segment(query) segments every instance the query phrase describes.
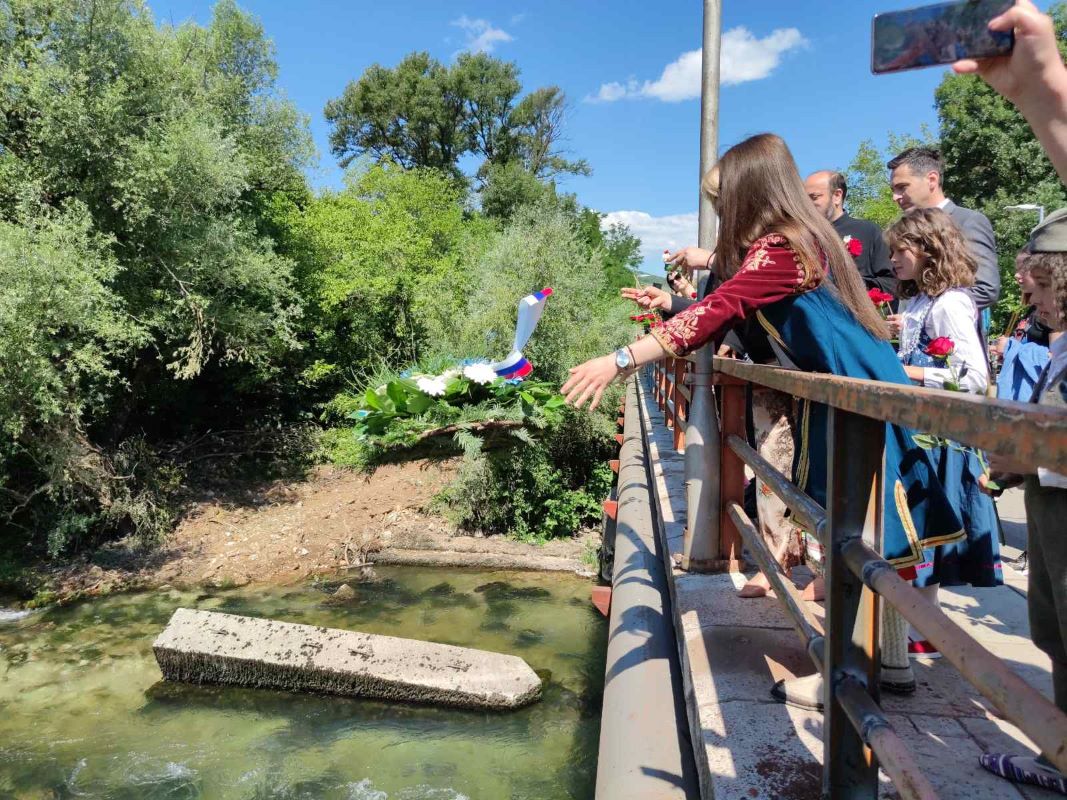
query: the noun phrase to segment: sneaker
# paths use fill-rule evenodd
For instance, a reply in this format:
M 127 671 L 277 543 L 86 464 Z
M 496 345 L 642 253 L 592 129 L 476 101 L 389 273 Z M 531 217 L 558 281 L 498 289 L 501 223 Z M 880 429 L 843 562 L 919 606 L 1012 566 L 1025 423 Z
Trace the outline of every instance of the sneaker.
M 934 659 L 941 658 L 941 654 L 928 640 L 921 640 L 917 641 L 909 641 L 908 646 L 908 652 L 910 657 L 918 659 Z
M 986 753 L 980 756 L 980 764 L 987 770 L 1014 783 L 1025 783 L 1067 795 L 1067 777 L 1054 768 L 1038 759 L 1028 756 L 1011 755 L 1000 753 Z

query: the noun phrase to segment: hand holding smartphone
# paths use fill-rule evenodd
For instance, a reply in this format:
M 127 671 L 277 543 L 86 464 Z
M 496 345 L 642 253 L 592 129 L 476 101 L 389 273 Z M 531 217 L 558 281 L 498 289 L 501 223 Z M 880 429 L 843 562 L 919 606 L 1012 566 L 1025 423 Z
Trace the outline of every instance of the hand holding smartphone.
M 871 72 L 879 74 L 953 63 L 962 59 L 978 59 L 1011 54 L 1015 38 L 1011 32 L 991 32 L 987 23 L 1013 6 L 1013 0 L 956 0 L 958 1 L 878 14 L 872 20 Z

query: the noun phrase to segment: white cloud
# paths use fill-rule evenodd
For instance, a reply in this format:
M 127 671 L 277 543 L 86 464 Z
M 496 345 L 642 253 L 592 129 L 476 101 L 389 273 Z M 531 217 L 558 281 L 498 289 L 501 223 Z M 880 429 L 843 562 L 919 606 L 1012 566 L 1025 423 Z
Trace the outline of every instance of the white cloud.
M 676 250 L 686 246 L 696 244 L 697 239 L 698 219 L 697 213 L 688 213 L 655 217 L 643 211 L 622 210 L 607 213 L 601 221 L 601 227 L 605 230 L 615 223 L 625 224 L 633 235 L 637 236 L 641 241 L 641 253 L 645 270 L 662 269 L 663 262 L 662 257 L 663 249 Z
M 777 68 L 783 55 L 792 50 L 806 46 L 808 42 L 796 28 L 779 29 L 759 40 L 746 27 L 736 27 L 723 34 L 720 58 L 720 78 L 722 85 L 733 85 L 766 78 Z M 640 82 L 632 78 L 625 83 L 611 82 L 602 85 L 596 94 L 585 99 L 591 102 L 610 102 L 626 98 L 652 98 L 667 102 L 676 102 L 700 97 L 702 53 L 700 49 L 683 53 L 673 62 L 667 65 L 657 80 Z
M 483 53 L 491 53 L 499 43 L 509 42 L 513 40 L 512 36 L 502 29 L 494 27 L 487 19 L 471 19 L 465 15 L 455 20 L 451 24 L 462 29 L 466 37 L 466 42 L 460 52 Z

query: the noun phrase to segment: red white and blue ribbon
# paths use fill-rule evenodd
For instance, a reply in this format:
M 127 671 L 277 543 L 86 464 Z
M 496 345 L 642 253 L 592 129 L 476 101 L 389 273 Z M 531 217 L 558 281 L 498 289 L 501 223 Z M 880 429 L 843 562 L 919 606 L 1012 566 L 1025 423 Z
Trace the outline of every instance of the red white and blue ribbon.
M 512 350 L 506 358 L 491 365 L 499 376 L 508 379 L 520 379 L 529 375 L 533 368 L 529 361 L 524 357 L 522 351 L 532 335 L 541 317 L 547 299 L 554 291 L 546 286 L 544 289 L 524 297 L 518 302 L 518 316 Z

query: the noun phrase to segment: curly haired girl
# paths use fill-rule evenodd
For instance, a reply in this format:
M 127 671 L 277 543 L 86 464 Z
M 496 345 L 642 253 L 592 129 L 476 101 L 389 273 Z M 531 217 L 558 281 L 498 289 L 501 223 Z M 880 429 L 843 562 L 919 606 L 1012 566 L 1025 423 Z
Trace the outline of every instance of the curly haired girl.
M 910 379 L 927 387 L 984 393 L 989 379 L 988 365 L 977 327 L 978 311 L 965 288 L 974 284 L 976 264 L 962 235 L 949 215 L 938 209 L 914 209 L 885 233 L 895 272 L 900 283 L 900 296 L 906 299 L 901 313 L 890 320 L 901 336 L 899 356 Z M 986 471 L 977 453 L 950 442 L 942 442 L 932 450 L 940 479 L 964 525 L 966 538 L 926 549 L 924 561 L 917 566 L 915 584 L 936 603 L 939 584 L 993 586 L 1002 584 L 997 521 L 992 499 L 981 491 L 979 481 Z M 909 642 L 909 653 L 916 658 L 937 658 L 941 654 L 925 640 Z

